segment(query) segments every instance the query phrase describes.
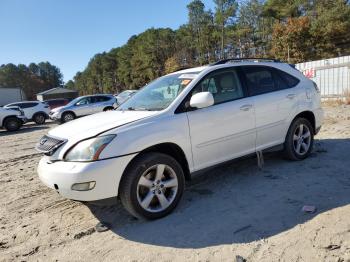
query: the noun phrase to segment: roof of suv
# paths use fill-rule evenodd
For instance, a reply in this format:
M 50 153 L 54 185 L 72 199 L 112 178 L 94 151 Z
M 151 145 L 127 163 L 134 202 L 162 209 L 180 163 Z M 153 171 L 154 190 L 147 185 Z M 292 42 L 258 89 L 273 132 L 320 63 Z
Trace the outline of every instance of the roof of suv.
M 257 65 L 266 66 L 271 66 L 276 68 L 280 68 L 289 73 L 292 73 L 293 75 L 297 74 L 299 77 L 302 73 L 299 71 L 290 64 L 274 59 L 266 58 L 234 58 L 232 59 L 225 59 L 208 65 L 181 70 L 171 73 L 172 74 L 187 74 L 185 73 L 199 74 L 204 71 L 210 69 L 214 70 L 216 69 L 234 66 L 250 65 L 254 65 L 259 66 Z

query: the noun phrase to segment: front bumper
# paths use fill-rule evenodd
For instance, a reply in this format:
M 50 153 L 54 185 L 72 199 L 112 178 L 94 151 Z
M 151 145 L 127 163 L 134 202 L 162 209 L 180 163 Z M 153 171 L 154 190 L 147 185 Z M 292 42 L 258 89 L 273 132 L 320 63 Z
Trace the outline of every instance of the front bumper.
M 61 114 L 57 113 L 55 114 L 49 114 L 49 118 L 52 120 L 57 121 L 61 119 Z
M 18 119 L 20 119 L 23 125 L 24 124 L 29 121 L 28 120 L 25 116 L 18 116 Z
M 67 162 L 61 161 L 50 163 L 48 157 L 44 157 L 39 161 L 38 172 L 40 180 L 47 186 L 55 190 L 64 197 L 75 200 L 84 201 L 95 201 L 118 196 L 118 189 L 121 178 L 124 171 L 127 166 L 136 154 L 126 156 L 92 162 Z M 90 182 L 95 181 L 96 183 L 93 189 L 86 191 L 76 191 L 71 189 L 73 184 L 80 183 Z

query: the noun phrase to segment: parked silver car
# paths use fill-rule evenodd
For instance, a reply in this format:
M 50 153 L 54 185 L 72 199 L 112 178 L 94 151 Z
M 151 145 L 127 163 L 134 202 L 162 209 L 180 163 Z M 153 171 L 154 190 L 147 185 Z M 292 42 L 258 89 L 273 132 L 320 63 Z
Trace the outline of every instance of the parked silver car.
M 89 115 L 100 112 L 105 111 L 112 110 L 117 107 L 116 98 L 112 95 L 92 95 L 86 96 L 79 97 L 71 101 L 71 102 L 64 106 L 53 109 L 50 114 L 50 119 L 62 122 L 63 123 L 73 120 L 78 117 Z
M 123 103 L 127 100 L 132 96 L 138 92 L 138 90 L 126 90 L 124 91 L 119 94 L 115 96 L 117 101 L 118 106 L 119 105 Z

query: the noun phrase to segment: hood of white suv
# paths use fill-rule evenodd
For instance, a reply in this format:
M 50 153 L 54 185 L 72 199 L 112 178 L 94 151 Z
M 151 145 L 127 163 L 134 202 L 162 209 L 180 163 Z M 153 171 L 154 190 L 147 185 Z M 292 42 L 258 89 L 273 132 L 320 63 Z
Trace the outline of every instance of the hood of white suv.
M 101 133 L 106 131 L 129 123 L 147 117 L 151 116 L 158 113 L 155 111 L 107 111 L 77 119 L 59 126 L 49 131 L 49 135 L 54 137 L 78 141 L 95 136 Z

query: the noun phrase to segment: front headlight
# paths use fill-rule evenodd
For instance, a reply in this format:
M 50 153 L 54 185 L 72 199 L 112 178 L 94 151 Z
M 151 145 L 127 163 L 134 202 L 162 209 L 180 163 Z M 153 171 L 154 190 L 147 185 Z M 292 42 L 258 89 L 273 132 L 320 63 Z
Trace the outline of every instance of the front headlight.
M 80 161 L 85 162 L 98 160 L 101 153 L 106 146 L 113 140 L 116 135 L 105 135 L 107 136 L 103 136 L 90 139 L 80 142 L 68 151 L 68 152 L 65 157 L 66 162 L 67 161 Z

